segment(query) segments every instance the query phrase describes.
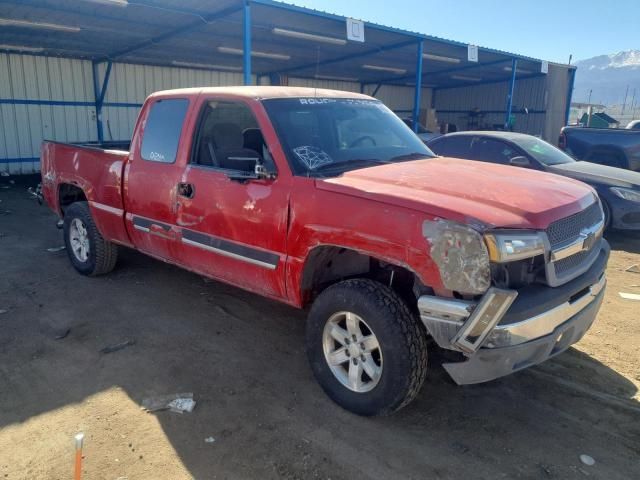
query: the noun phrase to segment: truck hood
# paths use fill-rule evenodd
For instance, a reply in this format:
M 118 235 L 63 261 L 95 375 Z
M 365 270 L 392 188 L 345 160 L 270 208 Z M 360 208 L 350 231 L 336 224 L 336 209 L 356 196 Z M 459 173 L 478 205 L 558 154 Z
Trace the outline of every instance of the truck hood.
M 611 186 L 626 187 L 640 187 L 640 172 L 636 172 L 619 168 L 582 161 L 579 161 L 547 167 L 550 172 L 566 176 L 582 181 L 593 184 L 599 184 Z
M 319 189 L 355 196 L 420 211 L 433 217 L 437 217 L 472 225 L 479 229 L 495 227 L 511 228 L 544 229 L 552 222 L 579 212 L 595 201 L 595 193 L 592 188 L 578 181 L 547 173 L 487 163 L 442 157 L 390 164 L 351 171 L 335 178 L 317 180 L 316 184 Z

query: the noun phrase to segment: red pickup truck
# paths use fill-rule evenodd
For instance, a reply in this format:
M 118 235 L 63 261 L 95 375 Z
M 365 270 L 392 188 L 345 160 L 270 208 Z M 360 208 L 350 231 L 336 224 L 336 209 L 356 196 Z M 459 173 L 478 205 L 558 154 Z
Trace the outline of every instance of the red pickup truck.
M 155 93 L 147 99 L 138 118 L 129 150 L 46 142 L 42 149 L 42 187 L 47 204 L 63 219 L 64 238 L 71 263 L 82 275 L 103 275 L 114 268 L 119 247 L 129 247 L 195 272 L 309 310 L 305 343 L 313 373 L 329 396 L 341 406 L 361 415 L 388 414 L 408 404 L 418 393 L 427 373 L 427 344 L 452 351 L 444 367 L 458 384 L 485 382 L 546 360 L 580 339 L 593 322 L 602 302 L 609 246 L 602 237 L 603 211 L 594 190 L 578 181 L 540 172 L 434 156 L 413 132 L 382 103 L 365 95 L 327 90 L 279 87 L 190 88 Z

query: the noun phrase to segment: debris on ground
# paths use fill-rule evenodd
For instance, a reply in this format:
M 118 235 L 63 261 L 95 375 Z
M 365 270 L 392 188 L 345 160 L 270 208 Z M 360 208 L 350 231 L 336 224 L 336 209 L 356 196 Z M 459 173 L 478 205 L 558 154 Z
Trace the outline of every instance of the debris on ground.
M 10 215 L 12 212 L 9 210 L 0 210 L 0 215 Z
M 640 301 L 640 294 L 629 293 L 625 292 L 619 292 L 619 295 L 623 298 L 629 300 L 633 300 Z
M 596 462 L 595 461 L 591 456 L 584 454 L 580 455 L 580 457 L 582 463 L 589 466 L 593 466 Z
M 112 353 L 123 349 L 127 347 L 135 344 L 135 340 L 131 339 L 127 339 L 127 340 L 120 343 L 104 347 L 98 352 L 105 354 Z
M 181 393 L 177 394 L 158 396 L 143 399 L 142 404 L 142 408 L 148 412 L 154 412 L 164 410 L 169 410 L 176 413 L 192 412 L 196 403 L 193 399 L 193 393 Z
M 636 273 L 640 273 L 640 264 L 634 264 L 625 269 L 626 272 Z
M 64 246 L 58 246 L 60 247 L 55 247 L 47 248 L 46 251 L 49 252 L 53 253 L 58 252 L 64 250 L 65 250 L 66 247 Z
M 66 338 L 70 332 L 70 328 L 65 328 L 56 332 L 54 336 L 54 339 L 58 340 Z
M 211 437 L 208 437 L 204 439 L 205 443 L 213 443 L 215 442 L 215 438 L 210 436 Z
M 3 314 L 7 313 L 9 311 L 5 309 L 0 309 L 0 315 Z
M 7 172 L 0 172 L 0 176 L 4 177 L 8 177 L 11 175 Z

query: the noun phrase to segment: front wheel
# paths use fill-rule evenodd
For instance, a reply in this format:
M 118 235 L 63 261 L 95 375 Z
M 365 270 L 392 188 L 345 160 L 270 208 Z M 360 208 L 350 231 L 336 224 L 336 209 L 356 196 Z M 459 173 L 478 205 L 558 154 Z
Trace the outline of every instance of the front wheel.
M 96 276 L 110 272 L 115 267 L 118 251 L 116 245 L 104 239 L 96 227 L 86 202 L 77 202 L 70 205 L 65 211 L 63 230 L 66 249 L 70 260 L 75 269 L 83 275 Z
M 354 413 L 365 416 L 390 414 L 405 406 L 416 397 L 425 379 L 427 364 L 426 332 L 399 296 L 391 289 L 377 282 L 364 279 L 356 279 L 339 282 L 323 291 L 314 303 L 309 314 L 306 336 L 307 353 L 314 375 L 329 397 L 344 408 Z

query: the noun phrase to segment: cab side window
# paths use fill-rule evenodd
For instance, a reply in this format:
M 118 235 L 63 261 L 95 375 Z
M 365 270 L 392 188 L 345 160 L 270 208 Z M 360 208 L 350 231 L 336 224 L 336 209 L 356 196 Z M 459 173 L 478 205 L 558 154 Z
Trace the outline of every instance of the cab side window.
M 469 157 L 471 159 L 494 163 L 509 165 L 512 158 L 518 155 L 516 151 L 506 143 L 499 140 L 482 137 L 474 137 L 471 143 L 471 153 Z
M 470 138 L 467 136 L 452 136 L 450 137 L 442 137 L 430 143 L 429 146 L 436 154 L 442 156 L 466 159 L 469 158 L 470 150 Z
M 166 163 L 171 163 L 175 162 L 179 142 L 185 117 L 189 103 L 187 99 L 162 99 L 156 101 L 151 105 L 144 129 L 141 150 L 141 155 L 144 160 Z
M 224 101 L 209 101 L 205 105 L 200 118 L 200 123 L 196 136 L 192 158 L 192 163 L 199 165 L 228 170 L 248 172 L 253 172 L 257 162 L 261 162 L 272 172 L 275 168 L 262 134 L 256 120 L 248 106 L 240 102 Z

